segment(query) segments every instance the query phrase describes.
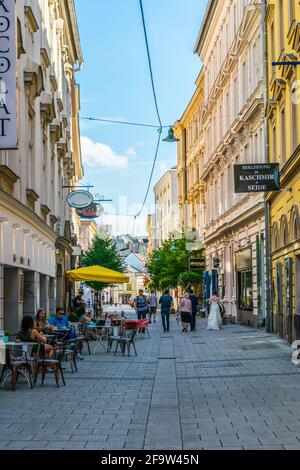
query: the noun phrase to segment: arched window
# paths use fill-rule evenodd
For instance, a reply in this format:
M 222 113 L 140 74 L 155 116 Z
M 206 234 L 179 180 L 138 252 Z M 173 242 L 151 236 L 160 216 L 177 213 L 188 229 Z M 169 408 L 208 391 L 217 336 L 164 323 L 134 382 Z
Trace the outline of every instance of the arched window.
M 282 215 L 280 223 L 280 246 L 286 246 L 289 240 L 288 226 L 287 219 L 286 215 Z
M 294 205 L 292 208 L 290 218 L 290 222 L 289 226 L 290 230 L 289 230 L 291 238 L 291 240 L 296 240 L 300 238 L 300 218 L 299 209 L 297 205 Z
M 278 249 L 279 247 L 279 240 L 278 225 L 276 221 L 273 225 L 272 230 L 272 250 L 274 251 Z

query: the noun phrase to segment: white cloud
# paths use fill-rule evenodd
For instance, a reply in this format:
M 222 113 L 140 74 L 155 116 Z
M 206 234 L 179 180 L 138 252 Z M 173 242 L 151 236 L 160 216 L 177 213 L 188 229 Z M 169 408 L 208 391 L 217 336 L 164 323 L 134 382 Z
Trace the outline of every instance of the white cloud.
M 134 157 L 136 156 L 136 152 L 133 147 L 129 147 L 126 152 L 126 155 L 129 157 Z
M 128 167 L 128 153 L 125 155 L 119 155 L 115 153 L 111 147 L 105 144 L 99 142 L 95 142 L 88 137 L 82 135 L 81 140 L 82 158 L 85 165 L 91 168 L 102 167 L 111 168 L 115 168 L 124 169 Z

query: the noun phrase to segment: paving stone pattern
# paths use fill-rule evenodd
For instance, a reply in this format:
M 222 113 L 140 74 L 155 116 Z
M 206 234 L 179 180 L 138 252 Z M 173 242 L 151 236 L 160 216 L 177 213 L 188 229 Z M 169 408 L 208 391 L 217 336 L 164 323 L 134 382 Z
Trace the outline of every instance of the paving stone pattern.
M 115 356 L 99 350 L 95 356 L 85 355 L 85 360 L 78 363 L 79 373 L 72 374 L 67 370 L 65 374 L 67 386 L 56 389 L 53 375 L 49 373 L 44 387 L 37 386 L 34 390 L 28 390 L 25 384 L 20 384 L 15 392 L 0 388 L 0 449 L 79 449 L 92 450 L 134 449 L 169 450 L 234 449 L 300 449 L 300 370 L 291 363 L 291 349 L 288 344 L 273 335 L 245 327 L 229 325 L 219 332 L 207 331 L 205 321 L 198 321 L 197 332 L 184 334 L 176 323 L 172 320 L 170 333 L 162 333 L 160 323 L 151 326 L 151 338 L 137 340 L 138 357 Z

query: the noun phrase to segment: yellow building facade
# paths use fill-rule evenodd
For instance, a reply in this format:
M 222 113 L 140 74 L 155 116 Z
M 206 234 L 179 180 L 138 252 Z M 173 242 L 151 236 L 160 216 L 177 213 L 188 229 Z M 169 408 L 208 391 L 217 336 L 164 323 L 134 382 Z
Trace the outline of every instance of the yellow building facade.
M 204 139 L 202 121 L 202 117 L 204 94 L 204 73 L 202 69 L 196 81 L 196 90 L 182 117 L 174 126 L 174 133 L 179 140 L 177 154 L 178 188 L 179 210 L 179 229 L 184 230 L 190 228 L 197 230 L 203 240 L 203 230 L 205 223 L 205 186 L 202 179 L 202 175 L 204 170 L 204 158 L 203 154 L 204 148 Z
M 272 321 L 273 331 L 290 342 L 300 337 L 300 66 L 279 65 L 273 66 L 271 62 L 287 62 L 300 60 L 300 5 L 299 0 L 268 0 L 267 23 L 268 81 L 269 96 L 268 113 L 269 135 L 269 154 L 270 162 L 279 163 L 280 167 L 282 191 L 267 195 L 271 213 L 271 245 L 273 310 Z

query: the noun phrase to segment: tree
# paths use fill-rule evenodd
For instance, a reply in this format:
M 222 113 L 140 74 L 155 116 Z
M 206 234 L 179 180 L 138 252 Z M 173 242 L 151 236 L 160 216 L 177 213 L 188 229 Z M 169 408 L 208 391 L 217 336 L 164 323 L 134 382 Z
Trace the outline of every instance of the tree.
M 202 273 L 197 272 L 193 271 L 188 271 L 190 272 L 185 272 L 179 275 L 178 285 L 184 289 L 188 289 L 186 288 L 197 285 L 201 283 L 203 279 L 203 277 Z
M 171 235 L 168 240 L 163 243 L 161 247 L 153 251 L 148 261 L 148 270 L 152 285 L 157 289 L 163 290 L 168 287 L 174 288 L 186 282 L 186 279 L 191 279 L 192 277 L 196 284 L 201 282 L 202 276 L 195 273 L 189 273 L 189 256 L 203 256 L 203 248 L 194 253 L 187 250 L 187 240 L 183 235 L 181 238 L 177 238 L 173 235 Z M 189 281 L 185 287 L 191 283 Z
M 92 247 L 87 251 L 84 254 L 81 261 L 81 267 L 92 266 L 101 266 L 120 272 L 125 272 L 125 267 L 122 258 L 118 252 L 117 247 L 115 243 L 112 239 L 107 236 L 96 235 L 93 241 Z M 101 290 L 109 285 L 109 283 L 105 283 L 95 282 L 89 281 L 91 282 L 86 282 L 86 285 L 97 291 L 101 291 Z

